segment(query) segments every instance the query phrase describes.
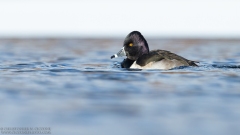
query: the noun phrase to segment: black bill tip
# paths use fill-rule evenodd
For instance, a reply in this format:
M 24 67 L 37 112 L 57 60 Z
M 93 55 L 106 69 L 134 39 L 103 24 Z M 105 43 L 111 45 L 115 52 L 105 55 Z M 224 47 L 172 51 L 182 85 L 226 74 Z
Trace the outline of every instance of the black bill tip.
M 114 54 L 113 56 L 112 54 L 111 59 L 115 58 Z

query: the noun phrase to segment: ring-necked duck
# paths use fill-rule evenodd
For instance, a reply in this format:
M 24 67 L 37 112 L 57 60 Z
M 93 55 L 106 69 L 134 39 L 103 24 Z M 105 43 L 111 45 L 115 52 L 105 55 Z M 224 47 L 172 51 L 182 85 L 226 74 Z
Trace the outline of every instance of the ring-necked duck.
M 184 58 L 178 55 L 165 50 L 153 50 L 149 52 L 149 48 L 147 42 L 141 33 L 137 31 L 132 31 L 134 32 L 129 33 L 125 39 L 124 42 L 123 47 L 118 53 L 111 56 L 111 60 L 113 58 L 124 56 L 127 56 L 127 58 L 123 60 L 121 64 L 122 68 L 128 68 L 147 69 L 166 69 L 164 70 L 170 69 L 181 66 L 198 66 L 195 61 L 192 61 Z

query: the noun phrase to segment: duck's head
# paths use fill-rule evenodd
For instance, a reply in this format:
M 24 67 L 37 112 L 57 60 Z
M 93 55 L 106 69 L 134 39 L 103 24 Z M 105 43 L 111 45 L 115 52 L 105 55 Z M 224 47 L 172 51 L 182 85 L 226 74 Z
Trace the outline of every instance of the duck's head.
M 149 53 L 149 49 L 147 41 L 145 39 L 140 32 L 136 31 L 132 31 L 134 32 L 129 33 L 125 39 L 123 44 L 123 48 L 116 54 L 110 57 L 113 58 L 125 56 L 127 56 L 128 59 L 136 61 L 134 60 L 136 60 L 141 56 L 144 54 L 148 54 Z

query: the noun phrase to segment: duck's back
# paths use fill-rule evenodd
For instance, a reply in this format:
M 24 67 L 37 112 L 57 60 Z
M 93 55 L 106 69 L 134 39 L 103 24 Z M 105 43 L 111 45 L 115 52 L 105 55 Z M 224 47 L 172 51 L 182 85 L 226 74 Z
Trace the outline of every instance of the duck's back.
M 149 54 L 145 54 L 140 57 L 132 64 L 130 68 L 148 69 L 170 69 L 181 66 L 197 66 L 197 63 L 196 65 L 195 61 L 188 60 L 176 54 L 169 52 L 171 51 L 161 50 L 152 50 L 154 51 L 150 51 Z

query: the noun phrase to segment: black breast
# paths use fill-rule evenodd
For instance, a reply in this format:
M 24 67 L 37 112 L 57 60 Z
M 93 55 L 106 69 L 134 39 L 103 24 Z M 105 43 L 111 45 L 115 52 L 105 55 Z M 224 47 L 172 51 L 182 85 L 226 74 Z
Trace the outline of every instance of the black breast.
M 130 68 L 131 66 L 134 62 L 134 61 L 127 58 L 123 60 L 121 64 L 121 67 L 124 68 Z

